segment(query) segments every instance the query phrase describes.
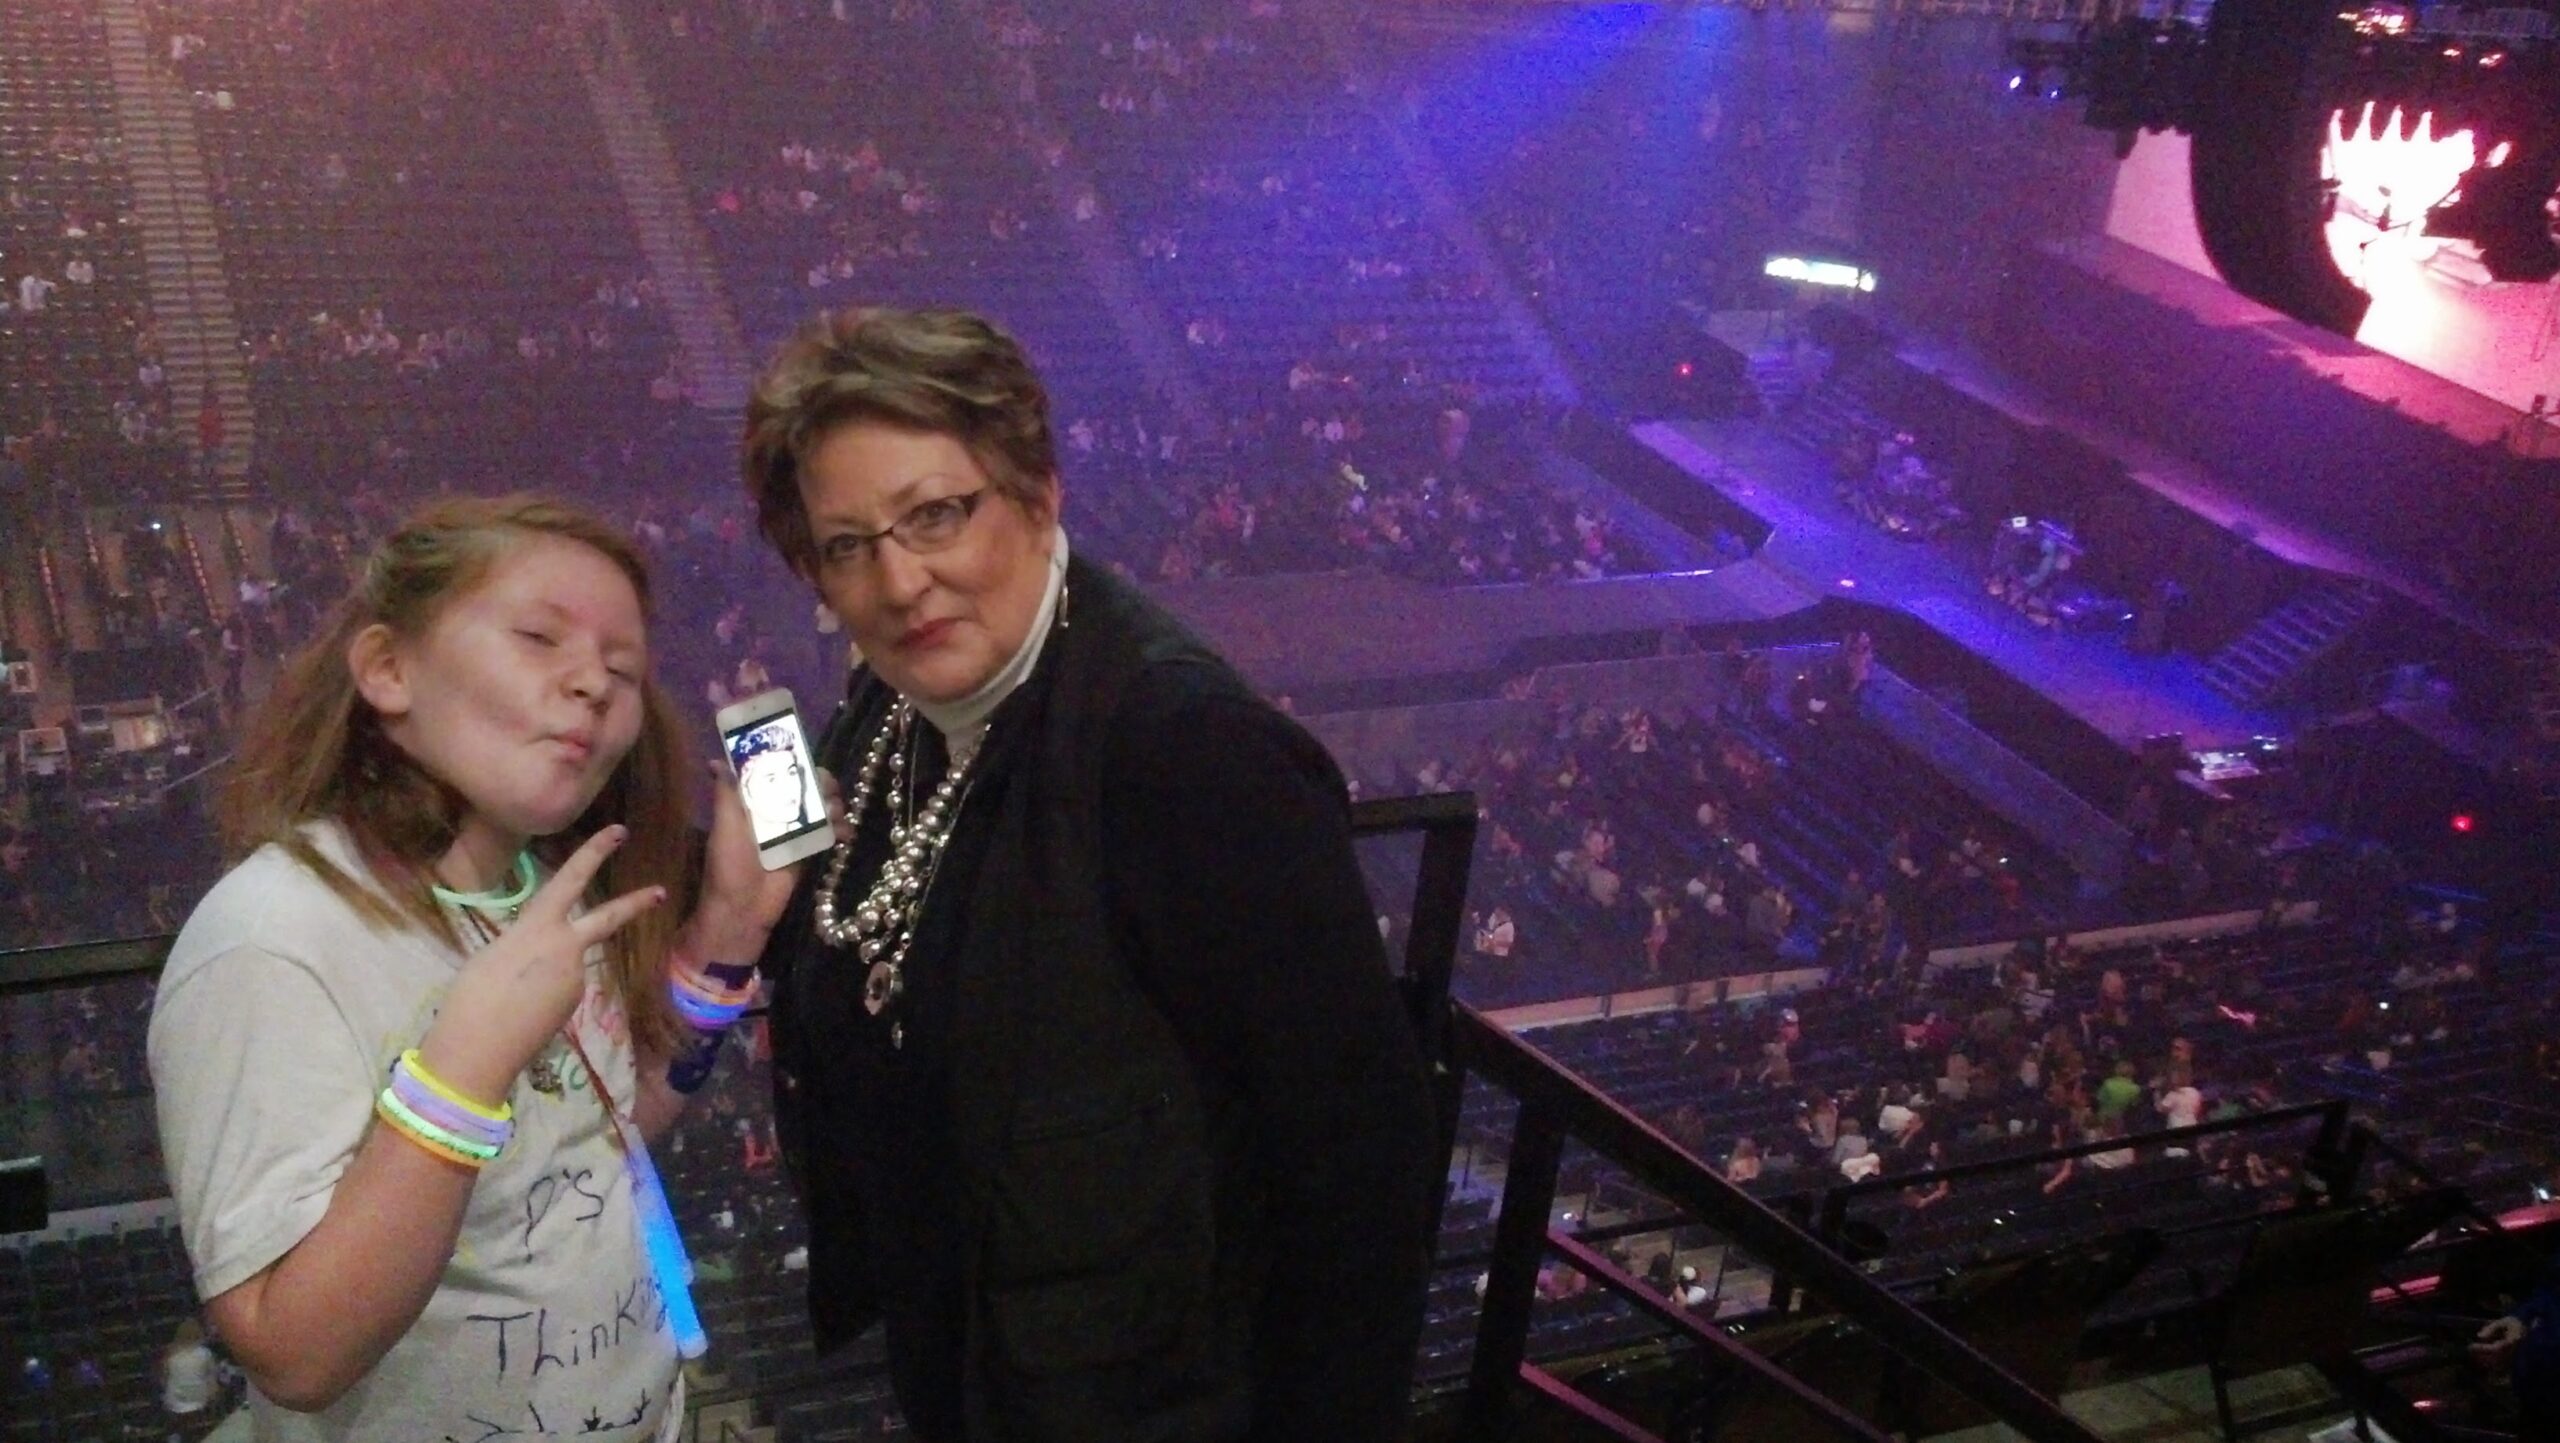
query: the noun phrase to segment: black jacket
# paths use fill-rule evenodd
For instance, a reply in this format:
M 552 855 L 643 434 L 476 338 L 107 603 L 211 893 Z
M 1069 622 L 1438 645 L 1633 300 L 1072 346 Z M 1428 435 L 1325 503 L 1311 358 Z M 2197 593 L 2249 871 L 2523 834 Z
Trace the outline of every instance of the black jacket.
M 1426 1286 L 1428 1199 L 1440 1176 L 1420 1058 L 1399 1007 L 1349 838 L 1342 778 L 1320 746 L 1134 588 L 1074 562 L 1062 615 L 1034 673 L 997 713 L 910 965 L 903 1048 L 858 1009 L 859 961 L 814 940 L 808 906 L 818 866 L 769 946 L 780 1137 L 811 1221 L 810 1302 L 822 1349 L 888 1317 L 893 1379 L 918 1426 L 979 1440 L 1370 1440 L 1399 1436 Z M 861 673 L 821 752 L 846 786 L 894 698 Z M 850 903 L 876 871 L 877 809 L 844 888 Z

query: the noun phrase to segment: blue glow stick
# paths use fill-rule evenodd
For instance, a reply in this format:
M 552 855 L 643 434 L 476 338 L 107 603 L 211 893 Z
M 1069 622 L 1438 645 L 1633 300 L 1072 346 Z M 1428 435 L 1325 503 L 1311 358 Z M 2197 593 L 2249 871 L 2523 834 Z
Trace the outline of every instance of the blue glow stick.
M 682 1357 L 699 1359 L 707 1350 L 708 1339 L 689 1291 L 694 1271 L 645 1143 L 634 1126 L 617 1114 L 613 1119 L 622 1138 L 642 1240 Z

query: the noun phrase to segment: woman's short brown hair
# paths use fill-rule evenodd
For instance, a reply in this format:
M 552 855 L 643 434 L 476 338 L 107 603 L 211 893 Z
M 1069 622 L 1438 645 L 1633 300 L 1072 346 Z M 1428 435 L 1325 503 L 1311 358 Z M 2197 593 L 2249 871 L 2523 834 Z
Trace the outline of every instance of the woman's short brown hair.
M 868 421 L 947 435 L 961 442 L 1001 494 L 1033 508 L 1048 500 L 1057 470 L 1046 392 L 1022 347 L 1012 336 L 982 315 L 962 310 L 849 307 L 820 315 L 786 341 L 755 382 L 746 413 L 742 460 L 744 479 L 766 538 L 803 575 L 815 572 L 816 551 L 798 481 L 806 459 L 829 434 L 846 423 Z

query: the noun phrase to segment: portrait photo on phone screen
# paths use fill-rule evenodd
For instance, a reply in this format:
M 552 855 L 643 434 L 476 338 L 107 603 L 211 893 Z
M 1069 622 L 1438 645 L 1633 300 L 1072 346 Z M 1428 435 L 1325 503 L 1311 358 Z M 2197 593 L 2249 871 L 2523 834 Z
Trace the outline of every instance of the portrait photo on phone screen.
M 740 792 L 760 848 L 828 824 L 823 799 L 796 715 L 787 714 L 755 722 L 726 734 L 731 763 L 739 779 Z

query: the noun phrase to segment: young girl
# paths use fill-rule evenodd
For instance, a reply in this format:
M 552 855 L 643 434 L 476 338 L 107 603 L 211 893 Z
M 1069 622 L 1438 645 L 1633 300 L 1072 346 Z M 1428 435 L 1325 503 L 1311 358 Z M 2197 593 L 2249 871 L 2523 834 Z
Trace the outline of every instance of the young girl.
M 734 791 L 720 788 L 698 909 L 679 937 L 668 896 L 682 885 L 688 843 L 679 724 L 647 678 L 644 568 L 613 528 L 553 502 L 450 500 L 413 517 L 382 545 L 323 636 L 292 661 L 241 745 L 224 821 L 237 866 L 198 905 L 176 942 L 157 995 L 148 1043 L 163 1150 L 200 1296 L 249 1378 L 259 1440 L 475 1440 L 500 1436 L 668 1439 L 680 1420 L 679 1347 L 638 1218 L 648 1198 L 624 1139 L 661 1131 L 682 1105 L 668 1078 L 670 1058 L 697 1054 L 703 960 L 755 957 L 792 880 L 759 868 Z

